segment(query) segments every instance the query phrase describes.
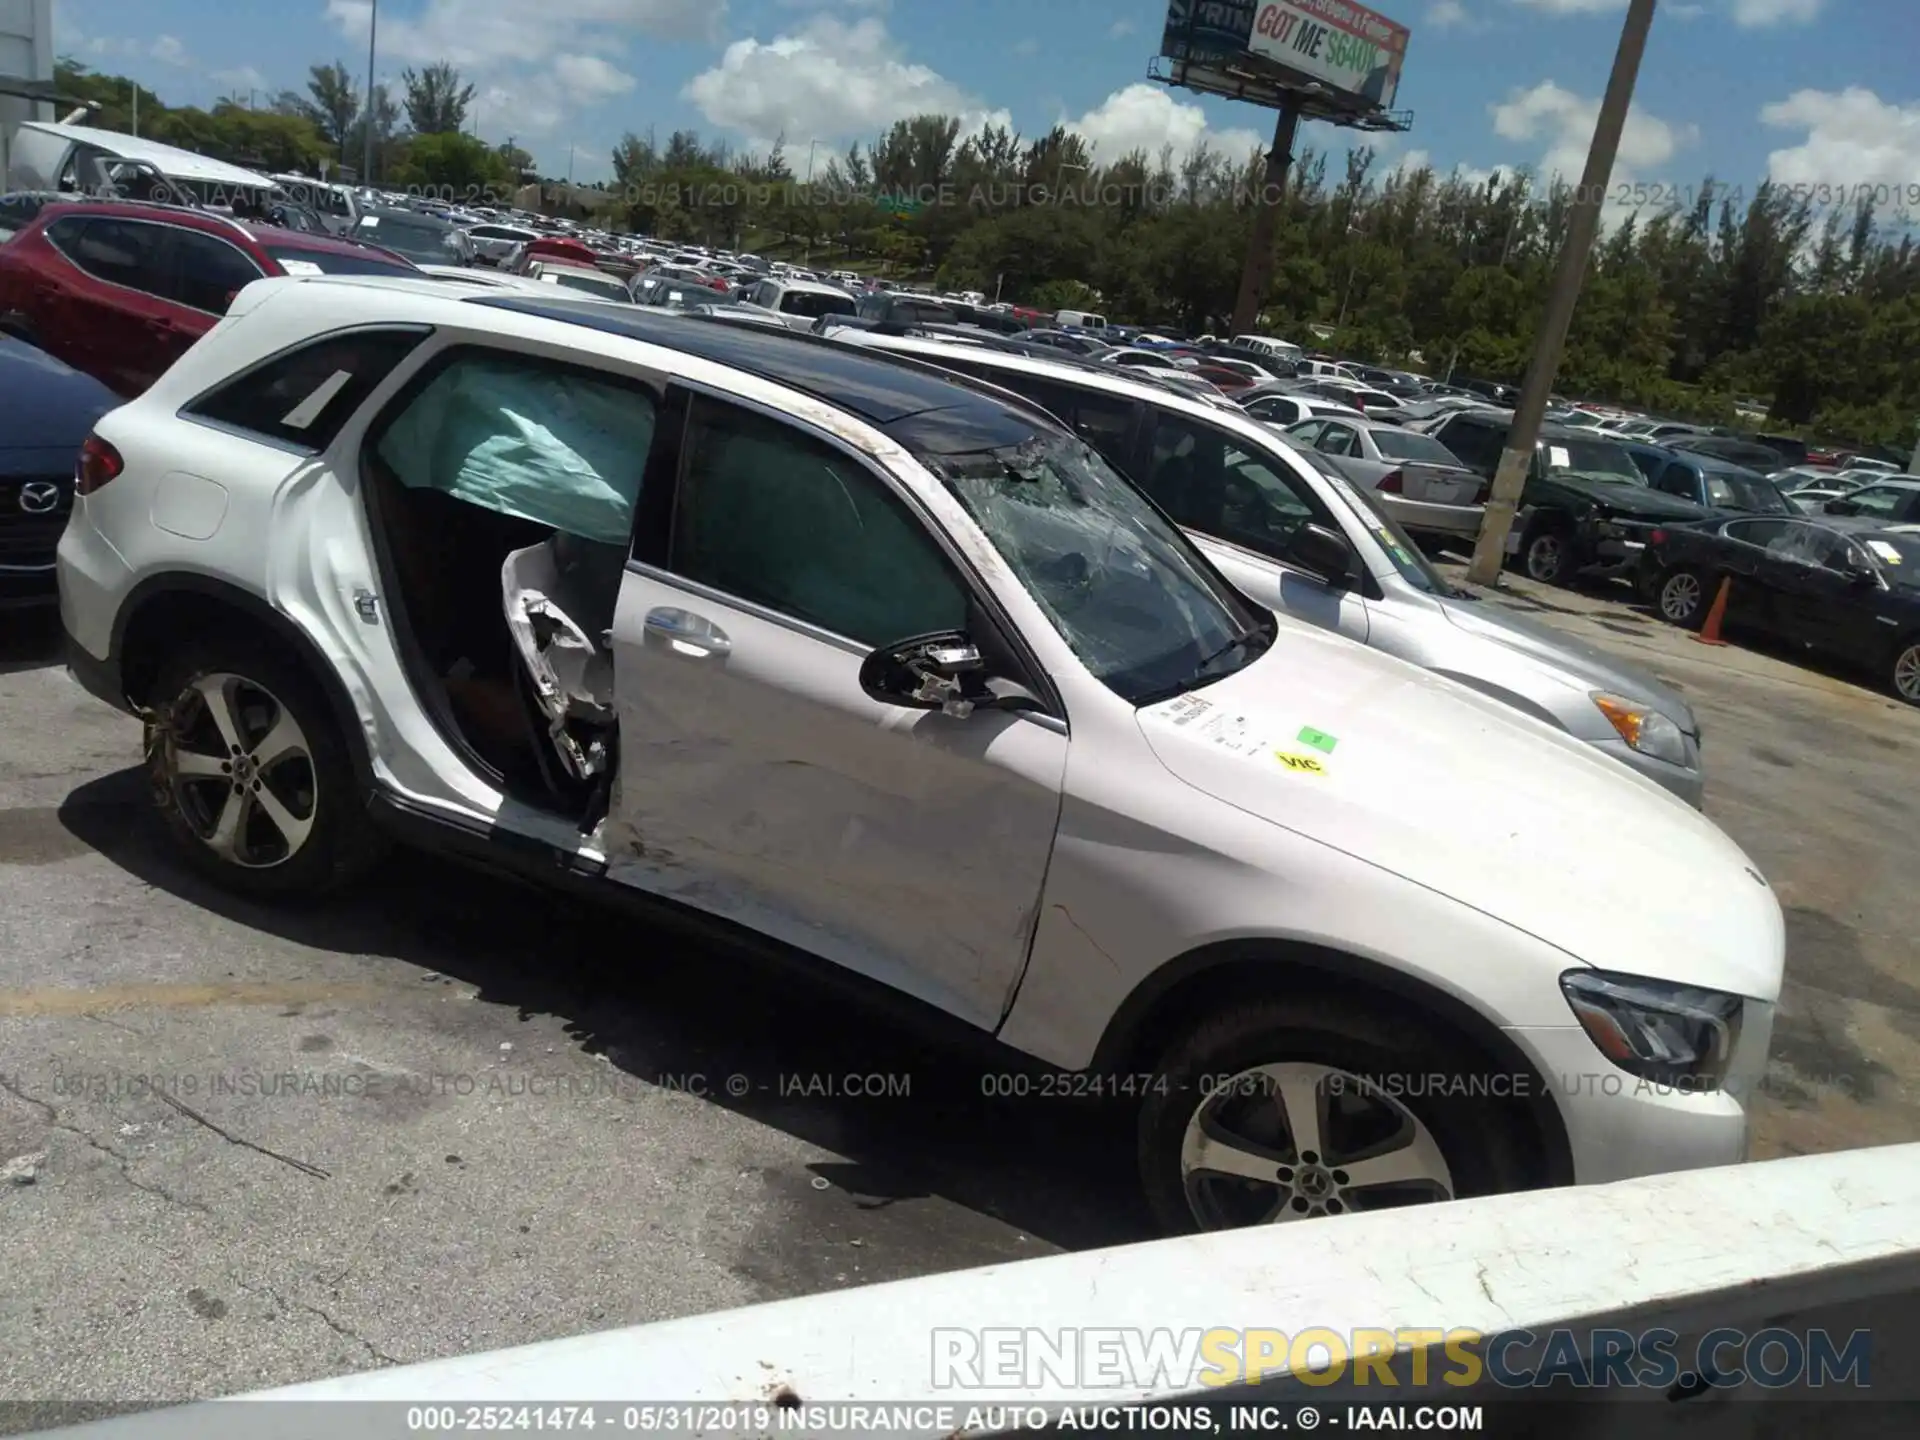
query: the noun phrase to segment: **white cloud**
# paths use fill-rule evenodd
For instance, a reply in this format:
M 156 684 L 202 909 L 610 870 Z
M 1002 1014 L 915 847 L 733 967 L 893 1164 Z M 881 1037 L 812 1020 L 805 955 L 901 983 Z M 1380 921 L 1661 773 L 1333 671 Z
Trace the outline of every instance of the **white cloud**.
M 214 70 L 209 77 L 231 93 L 253 90 L 266 90 L 270 88 L 270 82 L 264 74 L 252 66 L 241 66 L 237 68 Z
M 1113 22 L 1107 32 L 1109 39 L 1117 39 L 1133 34 L 1137 27 L 1135 22 L 1128 18 L 1122 18 Z
M 1067 128 L 1081 135 L 1093 149 L 1097 163 L 1111 164 L 1134 150 L 1143 150 L 1151 160 L 1166 146 L 1171 146 L 1177 157 L 1187 155 L 1202 144 L 1237 161 L 1255 149 L 1264 149 L 1268 141 L 1256 131 L 1240 128 L 1212 130 L 1202 106 L 1176 101 L 1167 87 L 1140 81 L 1116 91 L 1077 120 L 1063 121 Z
M 184 44 L 175 36 L 164 34 L 157 37 L 148 48 L 148 54 L 155 60 L 166 65 L 183 68 L 191 66 L 192 62 Z
M 727 0 L 537 0 L 429 0 L 415 18 L 382 16 L 377 40 L 382 53 L 408 62 L 446 61 L 462 69 L 482 71 L 492 67 L 543 63 L 556 54 L 617 50 L 635 35 L 656 40 L 705 40 L 718 36 L 725 17 Z M 371 0 L 327 0 L 325 15 L 348 39 L 364 40 L 368 34 Z
M 1426 23 L 1435 29 L 1446 29 L 1467 22 L 1470 18 L 1467 10 L 1460 0 L 1435 0 L 1427 12 Z
M 1495 133 L 1508 140 L 1545 143 L 1539 169 L 1544 179 L 1577 183 L 1583 172 L 1599 109 L 1599 100 L 1568 91 L 1548 79 L 1528 89 L 1515 89 L 1506 101 L 1489 106 Z M 1633 173 L 1663 167 L 1682 149 L 1698 142 L 1699 130 L 1693 125 L 1675 126 L 1636 107 L 1628 113 L 1612 173 L 1615 184 Z
M 1736 25 L 1746 28 L 1764 28 L 1782 24 L 1807 23 L 1818 17 L 1827 0 L 1720 0 L 1721 6 Z M 1515 5 L 1552 15 L 1595 15 L 1625 11 L 1628 0 L 1510 0 Z M 1687 3 L 1661 9 L 1661 14 L 1673 13 L 1677 18 L 1690 19 L 1700 16 L 1705 7 L 1696 3 Z M 1439 0 L 1440 7 L 1451 4 L 1454 0 Z
M 1758 116 L 1767 127 L 1805 132 L 1801 143 L 1771 152 L 1768 159 L 1768 176 L 1784 184 L 1813 187 L 1814 193 L 1847 204 L 1854 195 L 1879 191 L 1881 197 L 1910 195 L 1920 172 L 1920 102 L 1904 105 L 1883 101 L 1870 89 L 1851 87 L 1839 92 L 1804 90 L 1763 107 Z
M 1804 24 L 1815 20 L 1823 8 L 1824 0 L 1731 0 L 1732 17 L 1737 25 L 1748 28 L 1762 28 L 1780 24 Z
M 1556 15 L 1596 14 L 1624 10 L 1629 0 L 1511 0 L 1514 4 Z
M 571 92 L 587 103 L 592 103 L 610 96 L 631 91 L 636 85 L 635 77 L 596 56 L 571 54 L 562 54 L 555 59 L 553 69 L 555 78 Z
M 990 123 L 1011 125 L 1009 111 L 988 108 L 985 102 L 928 66 L 909 61 L 878 18 L 869 16 L 850 25 L 823 13 L 791 33 L 766 42 L 752 37 L 731 43 L 714 66 L 694 76 L 681 91 L 712 124 L 742 134 L 758 149 L 780 136 L 826 140 L 870 139 L 898 120 L 923 112 L 960 116 L 964 134 Z

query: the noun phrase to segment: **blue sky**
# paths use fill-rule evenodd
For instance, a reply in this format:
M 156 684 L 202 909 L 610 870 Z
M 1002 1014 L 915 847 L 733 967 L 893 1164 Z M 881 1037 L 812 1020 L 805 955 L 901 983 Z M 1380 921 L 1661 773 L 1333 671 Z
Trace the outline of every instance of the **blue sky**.
M 479 85 L 478 131 L 491 141 L 514 137 L 550 172 L 600 180 L 622 131 L 690 127 L 752 147 L 784 134 L 791 163 L 804 172 L 811 149 L 871 138 L 896 117 L 930 109 L 1008 120 L 1029 136 L 1061 121 L 1079 128 L 1107 158 L 1136 146 L 1254 145 L 1270 131 L 1271 117 L 1257 108 L 1167 89 L 1145 80 L 1167 7 L 1162 0 L 379 0 L 379 75 L 446 57 Z M 1614 179 L 1694 187 L 1706 173 L 1748 187 L 1764 175 L 1815 187 L 1920 186 L 1920 0 L 1662 0 Z M 1578 175 L 1627 0 L 1377 0 L 1375 7 L 1413 30 L 1398 105 L 1415 113 L 1413 129 L 1382 147 L 1385 164 L 1415 159 L 1478 173 L 1518 165 Z M 135 76 L 170 102 L 209 104 L 218 94 L 301 86 L 309 64 L 339 59 L 365 74 L 369 0 L 54 0 L 58 51 L 102 69 Z M 1346 133 L 1309 124 L 1302 139 L 1317 148 L 1345 149 Z

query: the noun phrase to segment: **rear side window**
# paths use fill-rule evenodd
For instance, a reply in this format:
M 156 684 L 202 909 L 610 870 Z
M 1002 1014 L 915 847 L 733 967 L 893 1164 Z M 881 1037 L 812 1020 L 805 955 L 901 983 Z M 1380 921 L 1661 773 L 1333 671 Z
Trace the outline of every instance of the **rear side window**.
M 1497 469 L 1504 440 L 1503 434 L 1484 424 L 1461 419 L 1444 426 L 1438 437 L 1468 468 L 1490 475 Z
M 431 332 L 424 329 L 360 330 L 331 337 L 273 358 L 187 406 L 186 415 L 228 426 L 269 440 L 317 452 L 324 449 L 374 390 Z
M 60 222 L 48 232 L 78 267 L 99 280 L 158 295 L 166 295 L 166 278 L 160 264 L 168 236 L 165 228 L 152 224 L 93 217 Z

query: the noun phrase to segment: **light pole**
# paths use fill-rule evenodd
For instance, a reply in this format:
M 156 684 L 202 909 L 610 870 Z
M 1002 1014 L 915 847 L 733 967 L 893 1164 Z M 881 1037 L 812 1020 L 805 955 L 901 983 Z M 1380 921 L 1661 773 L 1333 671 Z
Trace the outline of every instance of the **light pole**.
M 370 185 L 372 181 L 374 142 L 375 62 L 376 57 L 378 0 L 370 0 L 370 25 L 367 80 L 364 108 L 364 129 L 361 180 L 362 185 Z
M 815 138 L 809 142 L 809 153 L 806 184 L 811 185 L 814 177 L 814 171 L 815 153 L 820 142 Z
M 1484 513 L 1483 523 L 1467 576 L 1472 583 L 1485 586 L 1497 584 L 1505 558 L 1506 545 L 1534 455 L 1535 444 L 1582 285 L 1599 218 L 1656 6 L 1656 0 L 1631 0 L 1607 86 L 1599 111 L 1585 169 L 1570 211 L 1567 232 L 1530 363 Z

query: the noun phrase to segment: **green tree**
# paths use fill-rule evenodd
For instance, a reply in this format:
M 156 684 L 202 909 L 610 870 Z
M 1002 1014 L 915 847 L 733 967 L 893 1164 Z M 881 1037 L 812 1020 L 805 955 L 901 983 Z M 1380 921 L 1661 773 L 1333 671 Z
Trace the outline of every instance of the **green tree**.
M 428 135 L 459 132 L 463 129 L 474 94 L 473 84 L 463 84 L 458 70 L 445 61 L 427 65 L 417 72 L 411 68 L 403 70 L 404 106 L 409 126 L 417 135 Z
M 305 113 L 319 132 L 339 153 L 343 164 L 355 163 L 346 148 L 350 133 L 361 110 L 359 93 L 350 73 L 342 62 L 336 61 L 330 64 L 310 66 L 307 85 L 308 97 L 302 102 Z

